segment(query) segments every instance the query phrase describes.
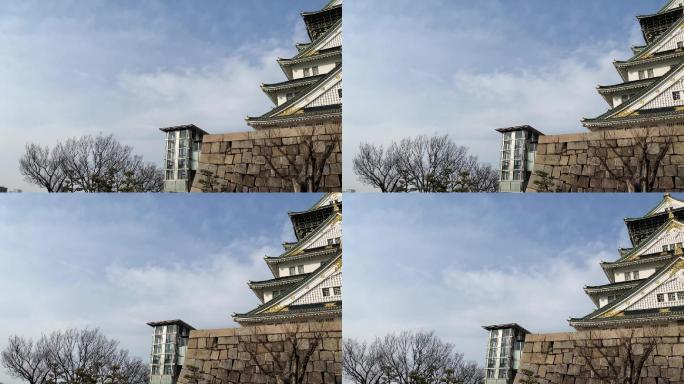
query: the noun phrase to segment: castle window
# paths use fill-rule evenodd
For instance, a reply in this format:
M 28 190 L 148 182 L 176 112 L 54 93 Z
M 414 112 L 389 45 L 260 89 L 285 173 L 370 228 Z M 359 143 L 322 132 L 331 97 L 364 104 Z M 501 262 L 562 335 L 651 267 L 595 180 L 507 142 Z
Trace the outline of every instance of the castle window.
M 328 288 L 322 288 L 322 293 L 323 297 L 329 297 L 330 295 L 330 289 Z
M 632 280 L 632 276 L 631 272 L 626 272 L 625 271 L 624 276 L 625 281 L 629 281 Z
M 295 93 L 293 92 L 291 92 L 286 94 L 286 100 L 288 101 L 295 97 Z
M 645 71 L 640 70 L 639 72 L 638 70 L 638 78 L 639 80 L 643 80 L 645 77 Z
M 296 267 L 292 266 L 294 267 L 289 267 L 289 275 L 292 276 L 296 275 Z
M 304 77 L 309 77 L 310 75 L 310 68 L 305 68 L 304 67 L 303 72 Z
M 660 303 L 664 302 L 665 301 L 664 294 L 657 294 L 657 302 Z
M 668 301 L 676 301 L 676 294 L 674 293 L 668 293 Z
M 633 278 L 634 280 L 638 280 L 639 278 L 639 271 L 634 271 L 633 274 Z
M 334 295 L 338 296 L 341 295 L 341 287 L 333 287 L 333 291 Z
M 684 42 L 680 41 L 678 42 L 677 43 L 677 49 L 684 49 Z
M 677 299 L 680 300 L 684 300 L 684 292 L 682 291 L 678 292 L 677 293 Z
M 296 268 L 298 268 L 298 274 L 303 274 L 304 272 L 304 266 L 302 265 L 300 265 Z
M 319 70 L 317 66 L 313 67 L 311 69 L 314 76 L 319 75 Z
M 674 91 L 676 92 L 672 92 L 673 101 L 674 100 L 680 100 L 681 98 L 680 92 L 678 91 Z
M 649 78 L 653 78 L 654 76 L 654 71 L 652 68 L 647 70 L 647 77 Z

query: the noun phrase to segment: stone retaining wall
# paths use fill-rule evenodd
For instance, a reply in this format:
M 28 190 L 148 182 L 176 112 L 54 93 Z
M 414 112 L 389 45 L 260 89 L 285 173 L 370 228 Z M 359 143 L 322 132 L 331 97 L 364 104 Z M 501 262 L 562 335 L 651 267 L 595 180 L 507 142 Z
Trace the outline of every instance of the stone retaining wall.
M 658 153 L 658 143 L 665 143 L 665 136 L 674 137 L 674 142 L 660 165 L 654 191 L 684 191 L 684 126 L 667 127 L 637 128 L 617 130 L 611 130 L 581 134 L 540 136 L 533 174 L 527 186 L 527 192 L 538 192 L 538 186 L 534 183 L 538 178 L 535 172 L 542 171 L 554 177 L 556 191 L 563 192 L 625 192 L 627 189 L 625 184 L 616 180 L 606 170 L 601 161 L 599 154 L 618 175 L 624 173 L 624 166 L 617 153 L 629 156 L 634 153 L 633 138 L 646 133 L 650 139 L 649 150 L 653 153 Z
M 341 321 L 326 322 L 248 327 L 210 330 L 191 330 L 185 363 L 179 379 L 179 384 L 187 384 L 191 383 L 186 376 L 190 373 L 189 366 L 197 367 L 202 377 L 199 382 L 215 384 L 242 383 L 267 384 L 276 382 L 274 378 L 266 372 L 260 371 L 254 359 L 258 360 L 264 369 L 272 369 L 274 357 L 286 361 L 292 348 L 290 343 L 286 342 L 288 336 L 297 327 L 301 350 L 307 350 L 311 342 L 318 336 L 322 337 L 307 366 L 304 383 L 317 384 L 340 384 L 342 371 L 341 367 L 342 357 L 341 346 L 342 328 Z
M 307 150 L 301 145 L 306 137 L 310 137 L 313 143 L 313 150 L 316 156 L 322 156 L 328 144 L 338 140 L 323 170 L 319 192 L 341 192 L 342 163 L 341 142 L 341 124 L 337 123 L 324 124 L 292 128 L 266 129 L 257 131 L 212 135 L 204 135 L 198 170 L 193 181 L 191 192 L 213 191 L 232 192 L 293 192 L 292 183 L 288 176 L 296 175 L 297 169 L 291 162 L 300 164 Z M 278 177 L 277 173 L 267 164 L 269 160 L 285 179 Z
M 598 362 L 603 360 L 594 346 L 601 345 L 607 356 L 616 356 L 623 337 L 631 334 L 636 354 L 642 353 L 644 344 L 653 338 L 657 339 L 657 347 L 648 359 L 642 372 L 642 384 L 679 383 L 684 382 L 684 326 L 673 325 L 666 327 L 646 327 L 629 330 L 602 330 L 552 334 L 530 334 L 526 336 L 519 372 L 513 383 L 518 384 L 527 376 L 521 375 L 520 370 L 527 369 L 533 372 L 533 376 L 537 376 L 539 384 L 585 384 L 602 383 L 597 379 L 592 377 L 591 369 L 584 359 L 581 348 L 589 346 L 593 348 L 594 362 L 606 368 L 607 364 Z

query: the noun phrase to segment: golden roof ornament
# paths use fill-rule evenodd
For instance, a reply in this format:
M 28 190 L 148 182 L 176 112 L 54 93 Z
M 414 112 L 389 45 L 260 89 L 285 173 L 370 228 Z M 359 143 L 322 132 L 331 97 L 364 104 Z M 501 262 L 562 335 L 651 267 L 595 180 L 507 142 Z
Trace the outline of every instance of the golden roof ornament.
M 670 220 L 674 220 L 675 218 L 674 213 L 672 208 L 669 208 L 668 211 L 668 217 Z

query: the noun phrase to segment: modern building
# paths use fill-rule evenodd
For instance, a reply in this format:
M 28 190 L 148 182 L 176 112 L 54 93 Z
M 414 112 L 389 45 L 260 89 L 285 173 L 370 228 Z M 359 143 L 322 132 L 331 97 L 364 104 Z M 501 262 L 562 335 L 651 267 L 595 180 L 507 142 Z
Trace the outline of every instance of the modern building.
M 342 205 L 340 193 L 331 193 L 326 195 L 309 209 L 305 211 L 289 213 L 296 240 L 292 242 L 283 243 L 283 253 L 277 257 L 266 256 L 265 261 L 274 278 L 263 281 L 250 281 L 248 285 L 262 304 L 249 312 L 233 315 L 234 320 L 242 326 L 252 325 L 334 320 L 341 319 L 342 311 L 342 225 Z
M 528 125 L 497 129 L 502 135 L 502 141 L 500 159 L 500 173 L 499 192 L 523 192 L 525 191 L 533 169 L 538 139 L 544 135 L 532 127 Z
M 193 124 L 173 127 L 161 128 L 159 129 L 166 134 L 165 145 L 164 174 L 164 192 L 189 192 L 194 176 L 198 169 L 198 163 L 200 150 L 202 142 L 202 138 L 206 132 Z
M 637 17 L 645 43 L 632 48 L 632 57 L 626 60 L 615 61 L 614 65 L 621 81 L 616 84 L 598 86 L 597 90 L 608 105 L 608 110 L 600 116 L 582 119 L 581 124 L 591 132 L 582 134 L 583 138 L 572 135 L 559 135 L 560 140 L 553 140 L 554 136 L 549 136 L 544 140 L 544 144 L 549 143 L 543 159 L 537 158 L 543 167 L 557 179 L 564 175 L 569 180 L 563 180 L 579 189 L 585 190 L 598 187 L 599 179 L 592 186 L 588 178 L 594 175 L 594 167 L 601 165 L 586 160 L 587 154 L 591 155 L 584 142 L 598 140 L 591 133 L 637 128 L 656 129 L 660 132 L 684 126 L 684 0 L 670 0 L 656 13 Z M 532 173 L 520 173 L 520 183 L 514 180 L 515 176 L 508 165 L 509 159 L 501 156 L 502 191 L 517 190 L 517 184 L 526 185 Z M 660 190 L 674 190 L 664 183 Z M 509 135 L 509 129 L 499 130 L 504 136 Z M 623 135 L 620 139 L 630 138 L 630 135 Z
M 171 320 L 169 321 L 151 322 L 147 324 L 153 328 L 151 357 L 150 360 L 150 384 L 176 384 L 178 380 L 185 359 L 189 334 L 194 328 L 181 320 Z
M 608 279 L 608 283 L 600 286 L 588 286 L 583 289 L 598 309 L 583 317 L 569 319 L 570 325 L 579 330 L 597 328 L 622 327 L 671 323 L 684 320 L 684 236 L 684 201 L 665 194 L 661 202 L 644 216 L 625 219 L 632 247 L 619 250 L 618 259 L 608 262 L 601 262 L 601 266 Z
M 258 117 L 246 117 L 246 123 L 255 130 L 264 130 L 278 128 L 312 129 L 316 126 L 331 125 L 341 126 L 342 116 L 342 0 L 332 0 L 319 11 L 301 13 L 310 41 L 296 44 L 296 54 L 289 58 L 278 58 L 277 61 L 285 75 L 285 81 L 271 84 L 262 84 L 261 88 L 274 105 L 271 110 Z M 197 169 L 197 160 L 200 154 L 204 154 L 215 167 L 209 167 L 208 172 L 219 173 L 218 177 L 231 179 L 229 175 L 233 172 L 252 175 L 257 173 L 256 169 L 266 167 L 261 161 L 263 154 L 252 150 L 253 144 L 246 144 L 245 151 L 241 151 L 240 162 L 230 154 L 230 162 L 224 163 L 224 158 L 219 155 L 227 153 L 231 150 L 229 143 L 212 142 L 216 145 L 202 146 L 202 137 L 207 133 L 193 124 L 160 129 L 166 133 L 165 191 L 170 192 L 190 191 Z M 180 146 L 186 142 L 181 134 L 190 140 L 189 147 Z M 193 158 L 183 153 L 192 147 Z M 213 164 L 213 160 L 220 157 L 220 163 Z M 274 138 L 283 139 L 278 134 L 274 132 Z M 288 135 L 286 142 L 291 142 L 292 135 Z M 209 159 L 210 154 L 215 156 Z
M 530 332 L 516 323 L 498 325 L 486 326 L 482 327 L 489 332 L 488 344 L 485 367 L 485 384 L 512 384 L 519 367 L 525 336 Z

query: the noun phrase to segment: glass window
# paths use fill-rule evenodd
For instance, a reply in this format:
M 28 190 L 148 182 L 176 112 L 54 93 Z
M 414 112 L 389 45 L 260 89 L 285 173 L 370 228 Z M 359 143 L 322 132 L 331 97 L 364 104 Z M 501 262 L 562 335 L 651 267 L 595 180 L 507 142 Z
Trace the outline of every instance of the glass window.
M 160 354 L 161 352 L 161 345 L 154 345 L 153 348 L 153 354 Z
M 676 92 L 672 92 L 673 100 L 678 101 L 676 100 L 680 100 L 680 92 L 678 91 L 674 91 Z
M 152 358 L 152 364 L 159 364 L 160 362 L 160 355 L 154 355 Z
M 181 169 L 185 169 L 186 167 L 186 159 L 179 159 L 178 164 L 178 168 Z
M 521 176 L 521 172 L 519 171 L 514 171 L 513 174 L 513 179 L 514 181 L 518 181 L 522 180 Z
M 632 280 L 631 273 L 632 272 L 625 272 L 624 275 L 625 281 L 629 281 Z
M 333 287 L 333 291 L 334 295 L 338 296 L 341 295 L 341 287 Z
M 516 131 L 515 134 L 515 138 L 518 139 L 523 139 L 524 137 L 524 131 Z
M 322 288 L 322 291 L 323 297 L 328 297 L 330 296 L 330 292 L 329 288 Z
M 163 338 L 162 335 L 156 335 L 155 338 L 155 344 L 161 344 L 163 342 Z
M 310 68 L 304 68 L 303 73 L 304 77 L 306 77 L 310 76 Z
M 304 272 L 304 267 L 303 265 L 299 265 L 297 268 L 298 270 L 298 274 L 303 274 Z
M 155 328 L 155 334 L 162 334 L 163 332 L 163 328 L 162 326 L 158 326 L 156 327 Z
M 677 299 L 680 300 L 684 300 L 684 292 L 680 291 L 681 292 L 677 292 Z
M 175 142 L 173 141 L 167 141 L 167 149 L 171 150 L 175 149 Z
M 272 294 L 273 298 L 277 298 L 277 297 L 281 296 L 282 292 L 282 290 L 276 290 L 275 292 L 274 290 Z
M 501 180 L 507 181 L 510 180 L 510 173 L 507 171 L 502 171 L 501 174 Z
M 167 132 L 167 140 L 175 140 L 176 136 L 176 132 L 172 131 L 173 132 Z
M 296 269 L 293 265 L 293 267 L 289 267 L 289 274 L 290 276 L 294 276 L 296 273 Z
M 638 76 L 639 80 L 640 80 L 644 79 L 645 75 L 645 71 L 640 71 L 642 70 L 638 71 Z
M 668 246 L 667 245 L 663 245 L 662 247 L 662 251 L 665 252 L 669 251 L 668 250 Z
M 683 49 L 684 47 L 684 42 L 680 41 L 678 42 L 677 43 L 677 49 Z
M 674 293 L 668 293 L 668 301 L 676 301 L 676 294 Z
M 664 297 L 664 294 L 657 294 L 657 302 L 660 303 L 661 303 L 665 301 Z
M 173 365 L 167 364 L 169 365 L 164 365 L 164 375 L 172 375 L 173 373 Z
M 633 279 L 635 280 L 639 279 L 639 271 L 634 271 L 633 274 Z
M 152 365 L 151 371 L 151 375 L 158 375 L 160 374 L 159 370 L 159 366 L 157 365 Z
M 651 67 L 651 69 L 648 69 L 647 72 L 648 78 L 653 78 L 654 76 L 654 71 Z
M 167 170 L 166 173 L 166 180 L 173 180 L 174 178 L 174 171 L 172 170 Z
M 186 157 L 187 157 L 188 152 L 187 148 L 180 148 L 179 151 L 179 157 L 183 158 Z
M 312 71 L 313 75 L 317 75 L 319 74 L 319 70 L 317 66 L 313 67 L 312 66 Z
M 189 131 L 187 130 L 181 130 L 180 133 L 180 137 L 181 139 L 185 139 L 189 137 Z
M 178 173 L 178 180 L 185 180 L 187 175 L 186 174 L 187 171 L 185 170 L 179 170 Z

